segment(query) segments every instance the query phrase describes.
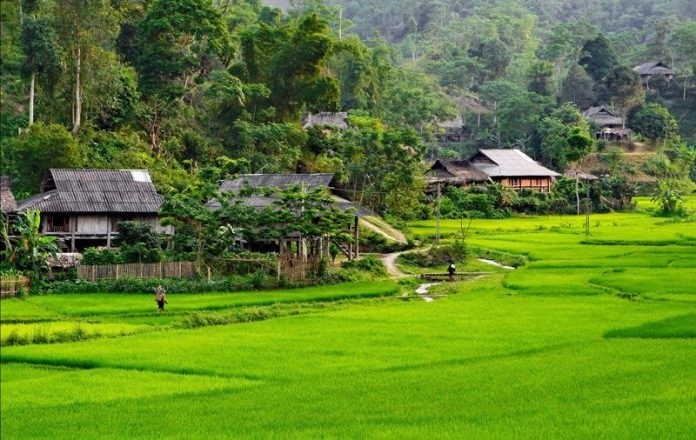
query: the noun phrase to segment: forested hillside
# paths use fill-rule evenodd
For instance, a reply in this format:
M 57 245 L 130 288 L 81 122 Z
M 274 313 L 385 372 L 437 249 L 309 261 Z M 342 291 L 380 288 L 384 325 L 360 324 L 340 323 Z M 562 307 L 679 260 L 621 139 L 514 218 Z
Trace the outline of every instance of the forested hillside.
M 605 103 L 627 117 L 639 140 L 668 150 L 652 168 L 664 176 L 693 172 L 693 145 L 696 141 L 696 8 L 691 0 L 615 0 L 563 1 L 466 0 L 457 2 L 372 0 L 268 2 L 249 0 L 1 0 L 1 173 L 10 176 L 17 199 L 36 193 L 48 167 L 147 168 L 163 193 L 229 174 L 255 172 L 334 172 L 348 195 L 377 212 L 403 217 L 420 215 L 425 155 L 463 156 L 476 147 L 517 147 L 558 171 L 596 149 L 592 129 L 579 113 L 588 106 Z M 676 69 L 676 79 L 657 82 L 645 93 L 630 66 L 649 60 L 662 60 Z M 440 121 L 462 117 L 470 135 L 464 144 L 442 149 L 433 142 Z M 304 126 L 307 114 L 347 110 L 348 129 Z

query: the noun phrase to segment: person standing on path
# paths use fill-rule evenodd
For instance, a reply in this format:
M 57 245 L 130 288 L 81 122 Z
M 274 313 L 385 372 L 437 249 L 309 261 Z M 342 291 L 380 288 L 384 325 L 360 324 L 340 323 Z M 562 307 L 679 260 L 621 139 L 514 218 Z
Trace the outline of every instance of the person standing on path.
M 451 259 L 449 262 L 449 267 L 448 265 L 447 271 L 449 275 L 449 280 L 452 281 L 456 270 L 456 268 L 454 263 Z

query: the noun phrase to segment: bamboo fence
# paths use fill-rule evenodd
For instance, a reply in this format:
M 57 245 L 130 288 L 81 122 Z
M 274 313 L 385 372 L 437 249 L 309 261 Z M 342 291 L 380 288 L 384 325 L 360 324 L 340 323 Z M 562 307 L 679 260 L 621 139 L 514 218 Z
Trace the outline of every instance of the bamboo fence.
M 89 281 L 110 280 L 126 278 L 143 279 L 184 278 L 190 278 L 194 276 L 195 270 L 193 263 L 186 261 L 178 262 L 138 263 L 107 265 L 81 265 L 77 266 L 77 274 L 79 279 Z
M 24 276 L 8 275 L 0 275 L 0 298 L 10 297 L 14 297 L 23 290 L 28 290 L 30 285 L 30 281 L 28 277 Z

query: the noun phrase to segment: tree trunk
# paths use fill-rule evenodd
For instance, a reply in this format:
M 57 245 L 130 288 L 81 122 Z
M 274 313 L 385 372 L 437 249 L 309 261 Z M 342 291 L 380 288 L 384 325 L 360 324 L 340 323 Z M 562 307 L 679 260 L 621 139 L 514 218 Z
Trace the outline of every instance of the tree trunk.
M 29 108 L 28 125 L 31 126 L 34 120 L 34 110 L 35 88 L 36 72 L 32 70 L 30 82 L 29 103 Z
M 579 215 L 581 207 L 580 206 L 579 186 L 579 180 L 577 175 L 576 173 L 575 182 L 576 204 L 576 214 Z
M 78 43 L 76 56 L 75 87 L 75 102 L 73 120 L 73 126 L 71 131 L 73 135 L 76 135 L 79 131 L 81 124 L 82 97 L 81 88 L 81 49 Z

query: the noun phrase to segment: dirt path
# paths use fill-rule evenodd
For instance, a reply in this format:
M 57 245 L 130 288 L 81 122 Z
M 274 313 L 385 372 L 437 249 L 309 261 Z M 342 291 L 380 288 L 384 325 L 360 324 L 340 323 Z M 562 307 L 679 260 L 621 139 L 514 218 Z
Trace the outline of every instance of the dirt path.
M 381 259 L 388 273 L 392 278 L 402 278 L 410 276 L 400 271 L 396 264 L 397 257 L 406 251 L 402 251 L 383 255 L 382 254 Z

